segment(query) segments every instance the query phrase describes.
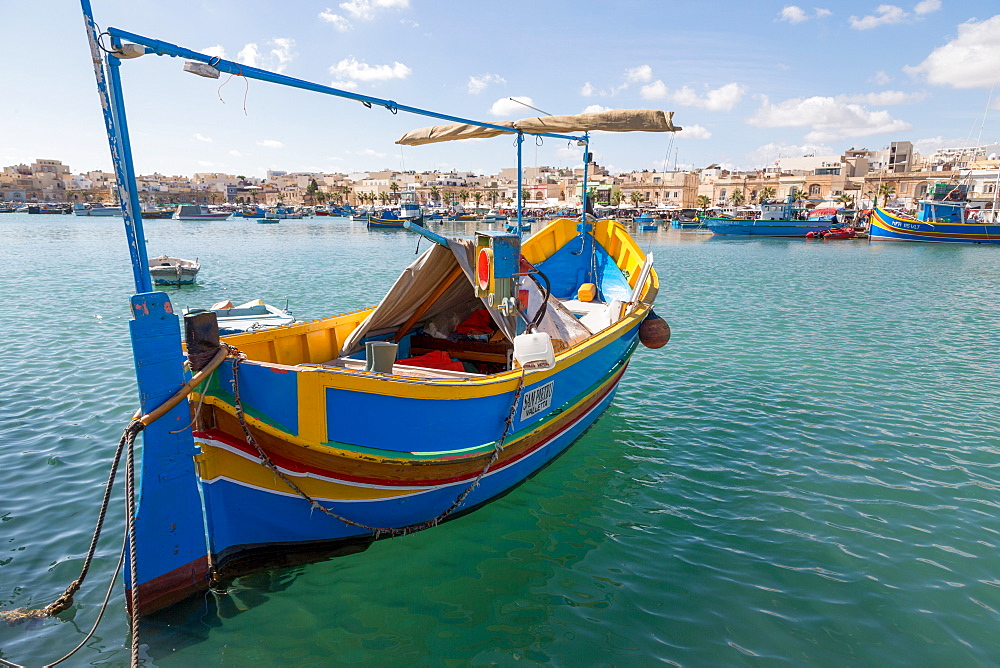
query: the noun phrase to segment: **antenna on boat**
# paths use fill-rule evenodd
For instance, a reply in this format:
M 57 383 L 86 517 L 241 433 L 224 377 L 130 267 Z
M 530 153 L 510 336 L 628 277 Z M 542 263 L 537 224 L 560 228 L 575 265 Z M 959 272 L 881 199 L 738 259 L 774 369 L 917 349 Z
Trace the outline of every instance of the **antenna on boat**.
M 548 116 L 553 116 L 553 114 L 537 108 L 522 101 L 509 96 L 509 100 L 516 103 L 542 113 Z

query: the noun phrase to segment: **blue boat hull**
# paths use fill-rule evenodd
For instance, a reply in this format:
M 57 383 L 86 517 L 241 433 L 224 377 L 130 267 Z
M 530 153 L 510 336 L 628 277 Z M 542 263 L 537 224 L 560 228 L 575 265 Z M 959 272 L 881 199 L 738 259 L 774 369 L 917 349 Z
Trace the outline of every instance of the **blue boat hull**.
M 704 220 L 705 226 L 715 234 L 723 236 L 758 236 L 781 237 L 804 237 L 811 232 L 819 232 L 830 228 L 829 221 L 824 222 L 818 221 L 771 220 L 767 221 L 715 218 L 710 217 Z

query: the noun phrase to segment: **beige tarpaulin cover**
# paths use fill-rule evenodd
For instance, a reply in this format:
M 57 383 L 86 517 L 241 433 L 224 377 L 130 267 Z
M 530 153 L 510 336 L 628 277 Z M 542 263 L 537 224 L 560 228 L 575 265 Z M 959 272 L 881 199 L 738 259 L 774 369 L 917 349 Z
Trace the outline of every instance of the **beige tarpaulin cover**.
M 456 266 L 460 266 L 466 278 L 456 280 L 426 311 L 420 320 L 425 320 L 475 299 L 473 286 L 475 245 L 472 240 L 449 239 L 450 248 L 435 244 L 404 270 L 385 296 L 368 317 L 360 323 L 343 344 L 339 355 L 346 356 L 362 348 L 361 342 L 373 332 L 400 327 L 413 315 Z M 589 336 L 589 332 L 579 324 L 575 317 L 563 308 L 554 297 L 550 296 L 545 318 L 538 329 L 571 345 Z M 484 300 L 483 305 L 489 312 L 494 322 L 512 341 L 516 333 L 514 319 L 500 313 L 498 309 L 487 305 Z M 522 287 L 529 291 L 529 314 L 534 315 L 540 303 L 541 295 L 532 281 L 523 281 Z
M 557 133 L 591 131 L 626 132 L 636 131 L 655 132 L 680 131 L 680 127 L 673 125 L 672 120 L 673 113 L 659 110 L 628 109 L 570 115 L 550 116 L 523 119 L 511 122 L 500 122 L 496 124 L 526 132 L 540 132 Z M 462 139 L 495 137 L 504 131 L 467 124 L 450 124 L 422 128 L 405 133 L 396 143 L 403 145 L 417 145 Z
M 448 248 L 435 244 L 404 270 L 383 299 L 366 319 L 362 321 L 345 341 L 340 352 L 342 357 L 362 348 L 361 341 L 371 332 L 386 328 L 399 327 L 416 311 L 457 264 L 454 254 Z M 425 314 L 429 317 L 467 301 L 474 296 L 474 290 L 468 280 L 457 280 L 438 299 Z
M 425 127 L 407 132 L 395 143 L 413 146 L 446 141 L 494 137 L 501 134 L 512 134 L 493 128 L 485 128 L 480 126 L 465 124 L 451 124 L 445 125 Z M 513 128 L 513 122 L 503 121 L 495 124 Z

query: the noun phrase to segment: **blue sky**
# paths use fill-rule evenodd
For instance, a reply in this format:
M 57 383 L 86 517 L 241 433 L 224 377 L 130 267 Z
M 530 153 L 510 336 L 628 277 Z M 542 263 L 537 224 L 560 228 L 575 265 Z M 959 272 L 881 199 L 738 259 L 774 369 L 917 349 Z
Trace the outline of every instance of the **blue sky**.
M 617 107 L 672 109 L 679 134 L 594 134 L 591 148 L 598 162 L 616 171 L 702 167 L 715 162 L 734 168 L 759 168 L 783 156 L 837 154 L 851 147 L 877 149 L 897 140 L 912 140 L 919 150 L 1000 141 L 1000 49 L 1000 7 L 995 0 L 934 0 L 889 4 L 857 0 L 795 5 L 783 2 L 681 2 L 508 0 L 504 2 L 413 0 L 284 1 L 92 0 L 97 22 L 297 77 L 441 112 L 489 121 L 538 115 L 508 100 L 513 96 L 554 115 Z M 215 171 L 261 176 L 269 169 L 328 172 L 388 169 L 452 169 L 491 173 L 516 163 L 511 139 L 502 138 L 403 148 L 393 143 L 404 131 L 434 123 L 345 100 L 224 76 L 216 82 L 184 73 L 179 59 L 145 56 L 122 65 L 137 171 L 187 175 Z M 79 5 L 73 0 L 0 0 L 4 31 L 3 113 L 0 117 L 0 166 L 54 157 L 76 171 L 111 168 Z M 575 166 L 581 161 L 579 149 L 549 138 L 540 145 L 526 144 L 524 165 Z

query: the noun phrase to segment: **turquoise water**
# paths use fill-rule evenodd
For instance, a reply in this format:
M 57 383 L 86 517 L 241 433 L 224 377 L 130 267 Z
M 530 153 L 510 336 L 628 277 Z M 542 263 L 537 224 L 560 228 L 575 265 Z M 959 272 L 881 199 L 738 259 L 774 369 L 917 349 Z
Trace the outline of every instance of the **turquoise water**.
M 673 326 L 672 342 L 660 351 L 638 349 L 612 408 L 567 454 L 509 495 L 473 514 L 420 534 L 381 541 L 363 554 L 241 578 L 225 593 L 207 594 L 143 625 L 143 652 L 158 666 L 480 665 L 533 663 L 634 666 L 663 662 L 681 665 L 987 665 L 999 662 L 1000 582 L 997 565 L 1000 440 L 997 433 L 1000 254 L 989 247 L 711 238 L 695 231 L 639 232 L 643 248 L 654 253 L 661 284 L 656 310 Z M 0 608 L 47 604 L 77 575 L 90 538 L 110 457 L 136 402 L 127 329 L 131 276 L 120 220 L 2 214 L 0 220 L 0 320 L 3 324 L 0 465 Z M 415 251 L 416 237 L 397 231 L 369 232 L 357 222 L 318 218 L 264 226 L 241 220 L 222 222 L 148 221 L 149 253 L 199 258 L 203 265 L 199 286 L 168 290 L 177 308 L 261 297 L 307 319 L 374 304 Z M 96 562 L 75 607 L 59 619 L 0 628 L 0 658 L 32 665 L 54 660 L 79 642 L 95 617 L 120 547 L 121 493 Z M 127 661 L 124 606 L 119 592 L 100 631 L 68 665 L 121 664 Z M 449 224 L 444 234 L 470 232 L 472 225 Z

